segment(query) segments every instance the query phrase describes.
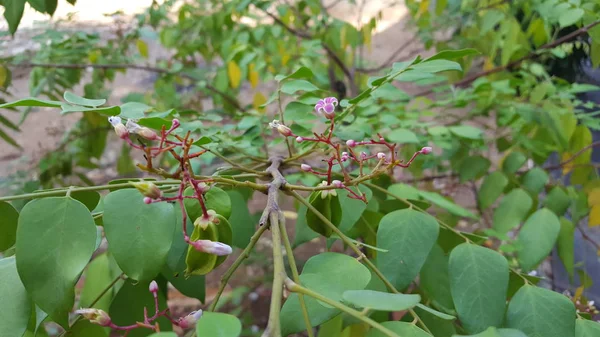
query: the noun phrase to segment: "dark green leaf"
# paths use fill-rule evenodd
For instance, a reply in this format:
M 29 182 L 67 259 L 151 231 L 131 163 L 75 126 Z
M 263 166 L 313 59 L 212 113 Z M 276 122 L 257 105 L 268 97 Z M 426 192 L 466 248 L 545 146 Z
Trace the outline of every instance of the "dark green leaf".
M 462 71 L 461 65 L 455 62 L 441 59 L 429 59 L 417 64 L 410 67 L 415 71 L 421 71 L 429 73 L 434 73 L 452 70 Z
M 0 108 L 21 107 L 21 106 L 32 107 L 53 107 L 57 108 L 61 107 L 62 102 L 58 101 L 43 100 L 35 98 L 26 98 L 14 102 L 10 102 L 0 105 Z M 16 1 L 22 1 L 18 0 Z
M 329 191 L 318 191 L 311 194 L 309 200 L 310 204 L 319 212 L 329 220 L 334 226 L 339 227 L 342 217 L 342 211 L 339 196 L 334 196 L 327 192 Z M 333 231 L 325 222 L 312 211 L 307 209 L 306 216 L 306 221 L 309 227 L 314 231 L 326 237 L 330 237 Z M 327 193 L 323 198 L 323 192 Z
M 450 255 L 449 264 L 449 271 L 451 291 L 457 313 L 466 331 L 470 333 L 480 333 L 490 326 L 501 326 L 504 318 L 505 304 L 509 278 L 508 262 L 503 256 L 492 250 L 468 243 L 464 243 L 453 249 Z
M 233 230 L 233 245 L 241 249 L 245 248 L 249 242 L 252 235 L 253 235 L 255 228 L 255 223 L 249 212 L 247 203 L 242 194 L 235 190 L 227 191 L 227 193 L 231 201 L 231 214 L 228 220 L 229 220 Z
M 414 310 L 429 329 L 434 337 L 452 337 L 456 332 L 456 330 L 452 320 L 447 319 L 443 319 L 434 314 L 422 309 L 418 305 Z
M 2 280 L 0 283 L 0 298 L 3 298 L 0 302 L 0 330 L 3 336 L 22 336 L 27 328 L 31 314 L 32 304 L 28 294 L 20 279 L 16 265 L 15 256 L 0 259 L 0 273 Z
M 559 186 L 555 186 L 546 197 L 543 203 L 545 207 L 546 207 L 552 211 L 556 214 L 560 216 L 564 214 L 568 208 L 571 202 L 571 200 L 564 190 Z
M 341 214 L 342 212 L 341 220 L 339 228 L 345 232 L 351 229 L 360 218 L 363 213 L 367 208 L 368 204 L 360 200 L 349 198 L 348 195 L 349 193 L 345 190 L 338 190 L 337 192 L 341 208 Z M 366 195 L 367 202 L 371 201 L 372 195 L 372 191 L 368 188 L 364 186 L 360 186 L 359 190 Z M 353 189 L 355 192 L 357 191 Z
M 535 268 L 551 252 L 558 237 L 561 226 L 558 217 L 548 209 L 542 208 L 537 211 L 528 218 L 521 229 L 517 237 L 518 249 L 518 256 L 519 262 L 524 271 L 529 271 Z
M 478 202 L 481 209 L 486 209 L 492 205 L 503 192 L 508 183 L 508 179 L 501 171 L 496 171 L 487 176 L 484 180 L 480 188 L 478 195 Z
M 560 229 L 557 242 L 557 246 L 558 254 L 568 274 L 572 278 L 574 274 L 574 242 L 575 228 L 574 224 L 570 221 L 563 217 L 564 218 L 560 218 Z
M 1 129 L 0 130 L 0 138 L 1 138 L 8 143 L 13 146 L 20 149 L 21 147 L 16 141 Z
M 98 204 L 100 200 L 100 195 L 98 192 L 94 191 L 75 191 L 71 193 L 71 197 L 79 201 L 85 205 L 90 211 L 94 210 Z
M 523 153 L 519 152 L 512 152 L 502 161 L 502 168 L 504 172 L 508 174 L 512 174 L 516 172 L 524 165 L 527 160 L 527 158 Z
M 89 308 L 98 297 L 114 280 L 110 268 L 110 261 L 106 252 L 100 255 L 99 255 L 89 264 L 85 273 L 85 282 L 81 292 L 79 306 L 85 308 Z M 107 311 L 108 311 L 113 295 L 112 288 L 99 300 L 93 305 L 93 307 Z
M 26 0 L 11 0 L 7 1 L 4 1 L 4 16 L 8 23 L 10 32 L 14 35 L 18 27 L 20 22 L 23 15 Z
M 204 194 L 204 199 L 207 210 L 213 210 L 218 214 L 226 218 L 231 217 L 231 201 L 229 195 L 225 191 L 218 187 L 212 186 L 209 191 Z M 184 202 L 187 213 L 191 220 L 193 221 L 203 214 L 201 206 L 198 200 L 194 199 L 185 199 Z M 194 189 L 190 187 L 185 190 L 184 195 L 189 196 L 194 195 Z
M 202 318 L 197 322 L 196 329 L 197 336 L 224 337 L 237 337 L 241 335 L 242 325 L 238 318 L 230 314 L 211 312 L 204 312 Z
M 82 320 L 75 323 L 65 335 L 65 336 L 70 337 L 107 337 L 108 335 L 104 327 L 94 324 L 87 320 Z
M 474 49 L 468 48 L 467 49 L 453 50 L 446 50 L 439 52 L 436 54 L 432 56 L 427 59 L 429 61 L 439 59 L 451 60 L 461 58 L 465 56 L 477 55 L 481 54 L 480 52 Z
M 17 211 L 12 205 L 6 202 L 0 201 L 0 253 L 8 249 L 14 245 L 16 241 L 16 236 L 19 213 Z
M 303 66 L 298 69 L 291 74 L 286 76 L 282 75 L 279 75 L 275 76 L 275 80 L 279 82 L 284 81 L 282 80 L 290 79 L 313 78 L 314 75 L 313 75 L 312 71 L 308 68 Z
M 432 337 L 424 331 L 419 328 L 415 325 L 409 323 L 397 321 L 390 321 L 381 323 L 381 325 L 397 334 L 398 336 L 405 337 Z M 371 328 L 365 337 L 386 337 L 387 335 L 380 331 L 374 328 Z
M 502 199 L 498 208 L 494 211 L 493 220 L 493 228 L 500 233 L 506 233 L 520 224 L 531 209 L 533 202 L 528 193 L 521 189 L 514 189 Z
M 294 249 L 302 244 L 312 240 L 320 236 L 315 232 L 308 226 L 306 221 L 307 207 L 302 204 L 298 209 L 297 213 L 298 215 L 295 226 L 294 225 L 295 230 L 295 234 L 293 246 Z
M 33 301 L 55 321 L 64 327 L 68 328 L 68 315 L 74 304 L 74 287 L 81 273 L 90 259 L 95 248 L 96 238 L 96 227 L 89 211 L 83 204 L 69 197 L 51 197 L 42 199 L 37 199 L 27 203 L 21 212 L 18 223 L 16 248 L 17 265 L 21 279 Z
M 420 277 L 420 286 L 430 299 L 445 309 L 453 309 L 454 306 L 450 291 L 450 285 L 448 269 L 448 258 L 440 246 L 436 244 L 434 245 L 421 270 Z
M 461 163 L 459 171 L 460 178 L 461 182 L 465 182 L 471 180 L 477 179 L 481 177 L 486 174 L 491 165 L 490 161 L 482 156 L 472 156 L 464 159 Z
M 457 318 L 455 317 L 438 311 L 419 303 L 418 305 L 417 303 L 417 307 L 441 319 L 446 320 L 454 320 Z
M 445 198 L 439 194 L 434 192 L 419 191 L 420 196 L 430 202 L 442 208 L 455 215 L 463 217 L 467 217 L 475 219 L 477 217 L 473 213 L 468 210 Z
M 541 168 L 537 167 L 532 169 L 525 174 L 523 178 L 523 188 L 532 193 L 536 195 L 541 192 L 548 181 L 549 177 L 545 170 Z
M 370 290 L 350 290 L 343 293 L 343 300 L 347 303 L 360 308 L 369 308 L 374 310 L 391 311 L 400 311 L 410 309 L 419 303 L 421 299 L 418 294 L 391 294 L 386 292 L 382 292 Z

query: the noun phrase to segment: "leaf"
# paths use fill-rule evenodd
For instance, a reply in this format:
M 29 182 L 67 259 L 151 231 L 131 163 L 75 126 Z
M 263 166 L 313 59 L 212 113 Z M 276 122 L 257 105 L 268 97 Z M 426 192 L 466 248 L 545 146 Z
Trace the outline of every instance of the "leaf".
M 420 275 L 420 286 L 427 295 L 428 298 L 434 301 L 446 309 L 453 309 L 454 307 L 453 301 L 451 296 L 448 266 L 448 258 L 440 246 L 436 244 L 434 245 L 421 270 Z
M 431 60 L 426 60 L 420 63 L 411 66 L 412 71 L 422 71 L 428 73 L 434 73 L 452 70 L 462 71 L 461 65 L 455 62 L 441 59 L 435 59 Z
M 242 325 L 238 318 L 230 314 L 211 312 L 204 312 L 202 318 L 196 323 L 196 334 L 199 336 L 222 337 L 237 337 L 241 335 Z
M 3 298 L 0 302 L 0 330 L 4 336 L 22 336 L 27 328 L 31 314 L 32 304 L 28 294 L 20 279 L 17 269 L 15 258 L 14 256 L 0 259 L 0 275 L 2 275 L 2 282 L 0 282 L 0 298 Z
M 537 194 L 541 192 L 544 188 L 549 179 L 549 177 L 545 170 L 541 168 L 537 167 L 530 170 L 524 175 L 523 180 L 523 188 L 532 193 Z
M 104 327 L 94 324 L 87 320 L 82 320 L 75 323 L 64 336 L 69 337 L 108 337 L 107 333 Z
M 151 335 L 148 337 L 177 337 L 177 334 L 173 332 L 159 332 Z
M 481 177 L 486 174 L 492 163 L 486 158 L 482 156 L 471 156 L 466 158 L 461 162 L 459 171 L 460 181 L 464 182 L 477 179 Z
M 403 289 L 409 285 L 418 274 L 437 239 L 439 232 L 438 222 L 430 215 L 410 209 L 405 209 L 389 213 L 381 219 L 377 233 L 378 248 L 387 249 L 388 253 L 380 253 L 377 257 L 377 265 L 386 278 L 398 289 Z
M 227 64 L 227 74 L 229 79 L 229 83 L 231 87 L 235 89 L 235 88 L 239 87 L 241 80 L 242 75 L 240 67 L 233 61 L 229 61 Z
M 480 209 L 486 209 L 492 205 L 498 198 L 502 194 L 504 189 L 508 184 L 508 179 L 503 173 L 499 171 L 495 171 L 489 175 L 484 179 L 479 191 L 478 196 L 478 201 Z
M 144 281 L 133 284 L 127 280 L 117 293 L 110 306 L 108 313 L 113 323 L 121 326 L 129 325 L 144 321 L 144 308 L 148 308 L 148 313 L 153 313 L 155 309 L 154 299 L 152 295 L 148 290 L 150 281 Z M 127 337 L 144 337 L 152 334 L 152 330 L 148 329 L 135 329 L 130 331 Z M 170 321 L 164 317 L 160 317 L 157 321 L 161 331 L 172 331 L 172 325 Z M 158 304 L 161 309 L 167 308 L 167 302 L 163 291 L 158 291 Z
M 96 227 L 89 211 L 83 204 L 69 197 L 49 197 L 28 202 L 21 212 L 18 224 L 16 245 L 17 267 L 22 281 L 33 301 L 56 322 L 65 328 L 68 328 L 68 315 L 74 304 L 74 287 L 81 273 L 90 259 L 95 248 L 96 238 Z
M 426 306 L 419 303 L 418 305 L 417 303 L 417 307 L 434 315 L 435 316 L 444 320 L 454 320 L 457 318 L 455 317 L 438 311 Z
M 109 250 L 124 273 L 134 280 L 142 281 L 151 280 L 159 273 L 165 261 L 173 240 L 174 229 L 176 218 L 172 205 L 168 203 L 160 203 L 144 204 L 142 195 L 136 189 L 122 189 L 110 193 L 103 199 L 104 207 L 103 220 L 106 238 L 109 244 Z
M 512 152 L 503 160 L 502 165 L 503 171 L 508 174 L 513 174 L 519 170 L 523 166 L 527 160 L 527 157 L 523 153 L 519 152 Z
M 305 275 L 321 276 L 313 279 L 323 283 L 331 292 L 323 295 L 336 297 L 341 299 L 343 292 L 350 290 L 359 290 L 363 289 L 368 285 L 371 278 L 371 274 L 367 268 L 355 259 L 344 254 L 334 253 L 322 253 L 310 258 L 306 263 L 302 271 L 301 280 L 303 282 Z M 299 332 L 306 329 L 299 302 L 298 295 L 294 293 L 290 295 L 284 304 L 280 314 L 281 322 L 282 335 L 286 336 L 290 334 Z M 310 297 L 304 296 L 304 300 L 306 304 L 310 320 L 312 326 L 316 326 L 338 315 L 341 311 L 337 309 L 324 306 L 316 300 Z M 352 278 L 347 276 L 352 274 Z
M 439 194 L 434 192 L 419 191 L 420 196 L 438 206 L 448 211 L 449 212 L 458 216 L 471 218 L 475 219 L 477 217 L 473 213 L 466 209 L 445 198 Z
M 474 140 L 478 140 L 483 138 L 483 132 L 478 128 L 472 126 L 466 125 L 460 125 L 456 126 L 452 126 L 448 127 L 451 133 L 455 134 L 457 136 L 462 138 Z
M 443 319 L 439 317 L 435 314 L 428 311 L 428 310 L 444 315 L 430 308 L 422 306 L 429 309 L 424 311 L 419 305 L 414 309 L 424 323 L 430 330 L 432 335 L 436 337 L 452 337 L 456 332 L 456 330 L 452 319 L 456 319 L 454 317 L 451 319 Z
M 576 314 L 574 304 L 566 297 L 558 293 L 539 287 L 528 285 L 524 285 L 515 295 L 509 303 L 506 315 L 506 326 L 510 328 L 521 330 L 529 337 L 575 337 L 575 318 Z
M 231 201 L 229 195 L 225 191 L 218 187 L 212 186 L 209 191 L 204 194 L 204 199 L 207 210 L 213 210 L 218 214 L 226 218 L 231 217 Z M 201 206 L 198 200 L 194 199 L 184 199 L 184 204 L 188 215 L 192 221 L 203 215 Z M 189 187 L 184 192 L 184 196 L 191 196 L 195 193 L 193 188 Z
M 16 131 L 20 131 L 19 127 L 15 124 L 6 118 L 4 116 L 0 115 L 0 123 L 4 124 L 6 126 L 11 129 L 12 129 Z
M 394 294 L 370 290 L 350 290 L 343 293 L 343 300 L 348 303 L 360 308 L 367 308 L 375 310 L 388 311 L 400 311 L 412 308 L 420 302 L 421 298 L 418 294 Z
M 71 197 L 79 201 L 85 205 L 88 209 L 88 210 L 93 211 L 96 207 L 98 204 L 100 200 L 100 195 L 98 192 L 94 191 L 74 191 L 71 193 Z
M 560 216 L 564 214 L 567 210 L 571 202 L 571 199 L 566 193 L 560 186 L 555 186 L 546 197 L 543 203 L 543 205 L 552 211 L 556 214 Z
M 286 81 L 281 87 L 280 91 L 289 95 L 296 93 L 298 91 L 304 91 L 309 92 L 317 90 L 319 90 L 320 89 L 311 83 L 305 80 L 292 80 L 290 81 Z
M 401 144 L 414 143 L 419 143 L 419 139 L 417 137 L 415 133 L 407 129 L 394 129 L 394 130 L 389 133 L 388 133 L 387 137 L 390 141 Z
M 419 328 L 415 325 L 409 323 L 397 321 L 389 321 L 387 322 L 382 322 L 381 325 L 397 334 L 398 336 L 405 337 L 432 337 L 424 331 Z M 374 328 L 371 328 L 366 335 L 366 337 L 384 337 L 389 336 Z
M 68 102 L 77 105 L 85 106 L 96 107 L 100 106 L 106 103 L 106 99 L 89 99 L 78 96 L 68 91 L 67 90 L 64 94 L 64 99 Z
M 148 50 L 148 46 L 144 40 L 140 39 L 136 40 L 136 46 L 138 50 L 138 51 L 142 57 L 147 59 L 149 55 Z
M 583 9 L 579 8 L 571 8 L 561 13 L 558 19 L 559 24 L 561 28 L 565 27 L 570 26 L 576 23 L 583 17 L 584 13 L 585 13 Z
M 5 251 L 10 248 L 15 244 L 16 240 L 16 236 L 19 213 L 17 211 L 12 205 L 6 202 L 0 201 L 0 252 Z
M 0 138 L 1 138 L 8 143 L 15 147 L 19 149 L 21 149 L 21 146 L 11 137 L 1 129 L 0 130 Z
M 502 199 L 498 208 L 494 211 L 493 220 L 493 228 L 500 233 L 506 233 L 520 224 L 520 223 L 525 217 L 531 208 L 533 204 L 531 197 L 523 189 L 514 189 Z
M 563 217 L 560 220 L 560 229 L 558 237 L 557 246 L 558 254 L 565 268 L 571 279 L 573 278 L 574 272 L 574 240 L 575 228 L 574 224 L 570 221 Z
M 509 278 L 508 262 L 503 256 L 492 250 L 468 243 L 464 243 L 453 249 L 450 255 L 449 264 L 449 271 L 451 291 L 457 313 L 466 331 L 473 334 L 481 332 L 490 326 L 501 326 L 504 318 L 505 304 Z
M 591 337 L 600 336 L 600 323 L 588 320 L 580 319 L 576 319 L 576 328 L 575 337 Z
M 518 249 L 518 259 L 521 266 L 525 271 L 529 271 L 535 268 L 551 251 L 558 237 L 561 226 L 558 217 L 548 209 L 542 208 L 537 211 L 528 218 L 521 229 L 517 237 Z
M 489 328 L 482 332 L 478 334 L 467 336 L 463 336 L 466 337 L 527 337 L 524 333 L 518 330 L 512 329 L 497 329 L 494 327 L 489 327 Z M 455 337 L 460 337 L 462 336 L 456 335 L 452 336 Z
M 482 54 L 480 52 L 474 49 L 470 48 L 465 48 L 467 49 L 453 50 L 446 50 L 439 52 L 436 54 L 428 58 L 426 61 L 430 61 L 440 59 L 445 60 L 449 60 L 458 59 L 463 57 L 465 56 L 478 55 Z
M 55 108 L 61 107 L 61 102 L 57 101 L 43 100 L 35 98 L 26 98 L 14 102 L 10 102 L 6 103 L 0 105 L 0 108 L 23 107 L 21 106 L 32 107 L 30 106 L 37 107 L 57 107 Z
M 303 66 L 296 70 L 291 74 L 286 76 L 282 75 L 279 75 L 275 76 L 275 80 L 279 82 L 280 82 L 287 79 L 294 79 L 309 78 L 309 79 L 314 77 L 314 76 L 313 72 L 308 68 Z
M 328 194 L 323 198 L 323 191 L 318 191 L 311 193 L 309 200 L 310 204 L 320 213 L 331 222 L 334 226 L 339 227 L 342 217 L 342 211 L 339 196 L 335 196 Z M 312 211 L 307 209 L 306 216 L 306 221 L 309 227 L 314 231 L 326 237 L 330 237 L 333 231 L 325 222 Z
M 365 186 L 359 186 L 360 193 L 365 193 L 366 197 L 367 203 L 364 202 L 360 200 L 354 199 L 348 197 L 349 192 L 345 190 L 338 190 L 337 193 L 341 208 L 341 220 L 339 228 L 344 232 L 345 232 L 351 229 L 361 217 L 363 213 L 368 207 L 368 203 L 372 197 L 372 191 Z
M 114 279 L 111 274 L 110 263 L 107 253 L 99 255 L 89 264 L 85 273 L 85 282 L 80 297 L 79 306 L 85 308 L 92 307 L 92 303 L 96 300 L 101 293 L 109 286 Z M 113 295 L 113 291 L 109 290 L 93 307 L 107 311 L 108 311 Z
M 255 228 L 255 223 L 249 211 L 247 203 L 243 196 L 240 192 L 233 190 L 227 192 L 231 201 L 231 206 L 232 212 L 228 220 L 232 226 L 233 234 L 233 245 L 241 249 L 244 249 L 250 241 L 250 239 L 254 232 Z
M 9 1 L 4 1 L 4 16 L 8 23 L 9 29 L 12 35 L 14 35 L 18 27 L 20 22 L 23 15 L 26 0 L 11 0 Z
M 307 207 L 301 204 L 297 211 L 298 216 L 296 220 L 296 223 L 294 227 L 295 231 L 294 241 L 292 245 L 294 249 L 303 244 L 314 239 L 319 237 L 319 234 L 315 232 L 307 226 L 306 218 L 305 214 L 307 214 Z

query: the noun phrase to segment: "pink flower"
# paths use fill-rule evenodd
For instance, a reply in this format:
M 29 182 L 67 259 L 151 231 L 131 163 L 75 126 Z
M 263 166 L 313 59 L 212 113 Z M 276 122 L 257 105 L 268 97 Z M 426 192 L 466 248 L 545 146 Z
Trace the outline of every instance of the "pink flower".
M 334 97 L 326 97 L 326 98 L 319 100 L 315 106 L 315 110 L 320 114 L 324 114 L 326 118 L 331 119 L 335 118 L 335 108 L 338 104 L 338 100 Z
M 425 155 L 432 153 L 433 150 L 432 147 L 424 147 L 420 150 L 420 154 L 421 153 Z

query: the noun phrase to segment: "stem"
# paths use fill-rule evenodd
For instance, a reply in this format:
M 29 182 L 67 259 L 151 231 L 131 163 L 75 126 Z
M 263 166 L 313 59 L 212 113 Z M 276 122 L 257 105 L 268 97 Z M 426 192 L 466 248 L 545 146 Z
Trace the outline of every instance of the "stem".
M 298 271 L 295 259 L 293 254 L 293 250 L 288 237 L 285 225 L 285 219 L 284 215 L 280 213 L 278 218 L 280 219 L 279 224 L 281 234 L 288 259 L 294 282 L 299 284 L 300 282 Z M 303 294 L 299 293 L 298 296 L 300 305 L 305 323 L 307 329 L 308 337 L 313 337 L 314 334 L 308 313 Z
M 265 337 L 281 337 L 280 314 L 283 291 L 283 277 L 285 274 L 285 270 L 283 265 L 283 261 L 279 222 L 279 214 L 274 211 L 270 213 L 270 226 L 272 233 L 273 256 L 274 274 L 268 324 L 262 336 Z
M 292 279 L 287 278 L 285 282 L 286 287 L 289 291 L 307 295 L 332 306 L 347 313 L 352 316 L 368 324 L 372 327 L 380 331 L 387 336 L 392 337 L 399 337 L 397 334 L 390 330 L 356 310 L 346 306 L 334 300 L 328 298 L 309 289 L 305 288 L 291 280 Z
M 209 311 L 214 311 L 223 292 L 229 280 L 237 268 L 241 265 L 243 261 L 249 257 L 250 253 L 264 232 L 267 230 L 268 226 L 260 226 L 252 237 L 249 243 L 238 257 L 225 273 L 221 279 L 219 288 L 217 293 L 214 299 L 209 308 Z

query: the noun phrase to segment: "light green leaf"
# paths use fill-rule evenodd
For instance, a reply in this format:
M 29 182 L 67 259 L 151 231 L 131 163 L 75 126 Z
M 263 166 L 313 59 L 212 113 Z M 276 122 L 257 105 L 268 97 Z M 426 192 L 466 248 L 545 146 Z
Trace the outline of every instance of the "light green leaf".
M 576 23 L 583 17 L 584 13 L 585 13 L 583 9 L 579 8 L 571 8 L 561 13 L 558 20 L 561 28 L 564 27 L 570 26 Z
M 394 129 L 389 133 L 387 134 L 387 138 L 392 142 L 402 144 L 415 143 L 419 143 L 419 139 L 415 133 L 407 129 Z
M 305 80 L 292 80 L 284 83 L 281 87 L 280 91 L 289 95 L 296 93 L 298 91 L 306 91 L 308 92 L 318 90 L 320 89 L 311 83 Z
M 14 102 L 10 102 L 0 105 L 0 108 L 23 107 L 21 106 L 32 107 L 53 107 L 57 108 L 61 107 L 62 102 L 56 101 L 45 100 L 34 98 L 26 98 Z
M 495 171 L 486 177 L 483 182 L 480 188 L 478 195 L 478 202 L 481 209 L 486 209 L 492 205 L 498 198 L 502 194 L 504 189 L 508 183 L 508 179 L 503 173 L 499 171 Z
M 18 221 L 19 214 L 15 208 L 10 204 L 6 202 L 0 201 L 0 253 L 8 249 L 14 245 L 16 241 L 16 236 Z
M 567 272 L 571 278 L 573 278 L 574 272 L 574 243 L 575 227 L 573 223 L 567 219 L 561 216 L 560 221 L 560 229 L 557 241 L 557 246 L 558 254 Z
M 74 287 L 81 273 L 90 259 L 95 248 L 96 238 L 96 227 L 89 211 L 82 203 L 69 197 L 51 197 L 42 199 L 37 199 L 27 203 L 21 212 L 17 229 L 16 252 L 19 275 L 32 300 L 57 323 L 66 328 L 68 327 L 68 315 L 74 304 Z
M 397 321 L 389 321 L 387 322 L 382 322 L 381 325 L 397 334 L 398 336 L 405 337 L 432 337 L 424 331 L 419 328 L 415 325 L 409 323 Z M 366 337 L 387 337 L 387 335 L 380 331 L 372 327 L 367 333 Z
M 280 82 L 287 79 L 296 79 L 307 78 L 309 79 L 314 77 L 313 73 L 309 68 L 302 66 L 291 74 L 286 76 L 284 75 L 279 75 L 275 76 L 275 80 L 279 82 Z
M 452 319 L 443 319 L 439 317 L 434 313 L 429 312 L 428 310 L 424 310 L 417 306 L 414 310 L 419 316 L 429 329 L 434 337 L 450 337 L 456 333 L 456 329 Z M 444 315 L 430 308 L 428 309 L 435 312 Z
M 533 204 L 531 197 L 523 189 L 514 189 L 502 199 L 498 208 L 494 211 L 493 220 L 493 228 L 500 233 L 506 233 L 520 224 L 520 223 L 525 217 L 531 208 Z
M 177 337 L 177 334 L 173 332 L 157 332 L 159 333 L 155 333 L 147 337 Z
M 502 168 L 504 172 L 508 174 L 512 174 L 516 172 L 524 165 L 527 160 L 527 158 L 523 153 L 519 152 L 512 152 L 502 161 Z
M 501 326 L 504 318 L 505 304 L 509 278 L 508 262 L 503 256 L 492 250 L 468 243 L 464 243 L 453 249 L 450 255 L 449 264 L 449 271 L 451 291 L 457 313 L 466 331 L 473 334 L 481 332 L 490 326 Z
M 412 71 L 423 71 L 429 73 L 434 73 L 452 70 L 462 71 L 461 65 L 455 62 L 442 59 L 435 59 L 431 60 L 426 60 L 420 63 L 411 66 Z
M 595 337 L 600 336 L 600 323 L 588 320 L 580 319 L 576 319 L 576 328 L 575 337 Z
M 0 259 L 0 273 L 2 280 L 0 283 L 0 298 L 3 298 L 0 302 L 0 330 L 4 336 L 22 336 L 27 328 L 31 314 L 32 304 L 28 294 L 22 283 L 17 271 L 15 256 Z
M 72 93 L 68 91 L 67 90 L 64 94 L 64 99 L 68 102 L 76 105 L 93 107 L 97 107 L 102 105 L 106 103 L 106 99 L 89 99 L 81 97 Z
M 496 329 L 495 327 L 491 327 L 478 334 L 463 337 L 527 337 L 524 333 L 518 330 L 512 329 Z M 460 337 L 462 336 L 456 335 L 452 336 L 455 337 Z
M 69 337 L 107 337 L 108 335 L 104 327 L 94 324 L 87 320 L 82 320 L 75 323 L 64 336 Z
M 71 197 L 74 199 L 79 201 L 85 205 L 88 209 L 88 210 L 93 211 L 96 207 L 98 204 L 100 200 L 100 195 L 98 192 L 94 191 L 75 191 L 71 193 Z
M 526 271 L 534 269 L 551 251 L 558 237 L 561 226 L 558 217 L 548 209 L 542 208 L 537 211 L 528 218 L 521 229 L 517 237 L 518 249 L 518 257 L 521 267 Z
M 165 261 L 173 240 L 176 218 L 172 205 L 168 203 L 160 203 L 144 204 L 142 195 L 136 189 L 123 189 L 109 193 L 104 199 L 104 213 L 103 218 L 105 233 L 109 246 L 109 250 L 122 270 L 132 279 L 141 281 L 150 280 L 159 273 Z
M 439 52 L 436 54 L 428 58 L 425 62 L 440 59 L 445 60 L 449 60 L 458 59 L 463 57 L 465 56 L 478 55 L 482 54 L 480 52 L 474 49 L 470 48 L 465 48 L 467 49 L 453 50 L 446 50 Z
M 378 247 L 389 251 L 385 253 L 379 253 L 377 257 L 377 265 L 386 278 L 398 289 L 403 289 L 409 285 L 418 274 L 437 239 L 439 232 L 438 222 L 430 215 L 410 209 L 405 209 L 389 213 L 381 219 L 377 233 L 377 239 Z
M 477 217 L 473 213 L 466 209 L 445 198 L 439 194 L 434 192 L 423 191 L 419 191 L 421 197 L 434 204 L 444 209 L 453 214 L 463 217 L 467 217 L 475 219 Z
M 451 126 L 447 128 L 451 131 L 450 132 L 459 137 L 472 140 L 478 140 L 483 138 L 483 133 L 481 129 L 472 126 L 466 125 L 459 125 L 457 126 Z
M 549 179 L 548 175 L 544 169 L 537 167 L 532 169 L 525 174 L 523 178 L 523 188 L 530 192 L 534 194 L 538 194 L 542 191 Z
M 546 207 L 552 211 L 559 216 L 564 215 L 571 203 L 571 199 L 566 193 L 560 186 L 555 186 L 546 197 L 543 203 L 545 207 Z
M 478 155 L 479 156 L 471 156 L 466 158 L 461 162 L 459 170 L 460 181 L 465 182 L 470 180 L 474 180 L 479 178 L 486 174 L 492 163 L 487 158 Z
M 529 337 L 575 337 L 575 319 L 576 314 L 574 304 L 565 296 L 550 290 L 530 285 L 524 285 L 515 295 L 510 301 L 506 315 L 506 326 L 510 328 L 521 330 Z
M 419 199 L 420 191 L 412 186 L 406 184 L 399 183 L 388 186 L 387 190 L 396 196 L 405 199 L 410 199 L 417 200 Z M 387 198 L 395 200 L 394 197 L 388 195 Z
M 443 313 L 431 308 L 419 303 L 416 306 L 421 309 L 428 312 L 433 315 L 441 319 L 446 320 L 454 320 L 457 318 L 453 316 Z
M 237 337 L 241 335 L 242 325 L 238 318 L 230 314 L 211 312 L 204 312 L 202 318 L 197 322 L 196 329 L 197 336 L 224 337 Z
M 369 308 L 374 310 L 389 311 L 400 311 L 412 308 L 420 302 L 421 298 L 418 294 L 394 294 L 370 290 L 352 290 L 343 292 L 343 300 L 348 303 L 360 308 Z

